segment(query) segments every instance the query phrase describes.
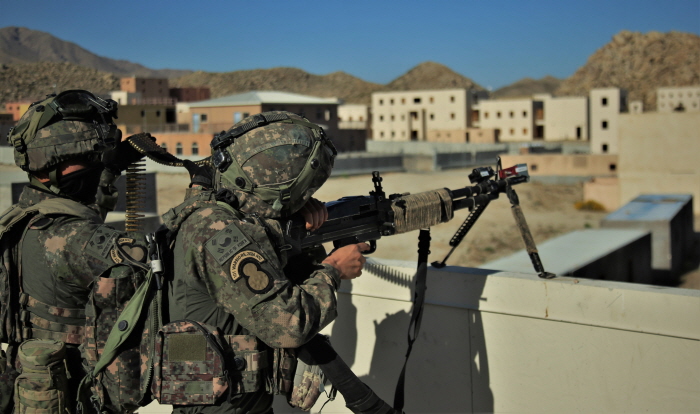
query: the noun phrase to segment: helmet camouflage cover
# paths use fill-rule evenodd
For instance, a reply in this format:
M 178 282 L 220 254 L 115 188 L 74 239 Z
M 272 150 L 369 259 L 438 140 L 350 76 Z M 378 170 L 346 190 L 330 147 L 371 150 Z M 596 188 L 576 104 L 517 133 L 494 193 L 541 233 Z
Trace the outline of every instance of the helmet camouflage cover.
M 15 164 L 24 170 L 33 172 L 48 170 L 64 161 L 82 157 L 95 156 L 109 148 L 113 148 L 119 140 L 120 132 L 111 118 L 116 118 L 117 106 L 116 102 L 99 98 L 87 91 L 79 90 L 69 90 L 56 95 L 50 95 L 43 100 L 32 104 L 8 135 L 8 143 L 14 147 Z
M 285 217 L 299 210 L 330 176 L 336 154 L 335 148 L 321 127 L 296 114 L 283 111 L 270 111 L 248 117 L 234 125 L 231 129 L 216 136 L 212 142 L 213 155 L 212 161 L 217 170 L 215 185 L 216 189 L 227 189 L 232 191 L 238 199 L 240 210 L 247 213 L 256 213 L 262 217 L 275 218 Z

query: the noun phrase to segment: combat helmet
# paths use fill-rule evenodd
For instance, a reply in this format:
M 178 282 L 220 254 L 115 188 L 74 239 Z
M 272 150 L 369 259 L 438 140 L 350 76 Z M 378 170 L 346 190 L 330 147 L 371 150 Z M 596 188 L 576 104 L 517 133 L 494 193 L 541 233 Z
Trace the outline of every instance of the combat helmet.
M 85 90 L 67 90 L 57 95 L 53 94 L 38 102 L 34 102 L 12 130 L 8 134 L 8 143 L 14 147 L 15 164 L 27 172 L 54 171 L 57 165 L 65 161 L 80 158 L 98 160 L 99 154 L 114 147 L 120 141 L 121 133 L 114 123 L 112 118 L 117 118 L 117 103 L 110 99 L 104 100 Z
M 262 217 L 273 218 L 287 217 L 301 208 L 330 175 L 337 152 L 332 142 L 321 127 L 294 113 L 283 111 L 269 111 L 244 118 L 230 129 L 215 136 L 211 143 L 212 153 L 211 162 L 215 168 L 214 186 L 216 190 L 230 190 L 235 196 L 238 209 L 245 213 L 256 213 Z

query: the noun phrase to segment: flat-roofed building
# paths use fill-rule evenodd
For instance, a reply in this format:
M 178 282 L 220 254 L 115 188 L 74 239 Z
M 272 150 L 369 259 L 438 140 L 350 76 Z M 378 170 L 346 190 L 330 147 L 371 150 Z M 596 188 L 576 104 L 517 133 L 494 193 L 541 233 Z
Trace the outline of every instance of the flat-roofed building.
M 359 104 L 340 104 L 338 107 L 338 128 L 343 129 L 366 130 L 369 124 L 369 108 L 367 105 Z
M 237 94 L 204 101 L 189 103 L 190 116 L 188 120 L 190 131 L 215 134 L 227 129 L 247 116 L 269 111 L 287 111 L 304 116 L 310 121 L 321 126 L 332 139 L 339 151 L 344 151 L 346 146 L 343 140 L 342 135 L 338 134 L 338 110 L 339 100 L 335 98 L 323 98 L 279 91 L 251 91 L 245 93 Z
M 432 131 L 441 130 L 460 131 L 461 142 L 465 142 L 466 128 L 473 126 L 471 113 L 473 105 L 477 103 L 478 92 L 460 88 L 453 89 L 377 92 L 372 93 L 372 136 L 373 140 L 396 141 L 428 141 L 432 135 Z
M 527 142 L 536 139 L 544 139 L 541 119 L 535 114 L 542 109 L 542 101 L 537 101 L 530 98 L 522 98 L 519 99 L 482 100 L 479 104 L 480 119 L 479 120 L 479 127 L 483 129 L 492 129 L 496 131 L 495 136 L 497 142 Z
M 167 78 L 146 78 L 131 76 L 133 77 L 125 77 L 120 79 L 120 90 L 123 91 L 133 93 L 140 93 L 142 99 L 146 100 L 153 99 L 158 99 L 169 98 L 169 86 Z
M 590 94 L 589 108 L 590 112 L 590 131 L 591 153 L 596 154 L 603 154 L 605 153 L 618 154 L 618 140 L 619 114 L 628 112 L 627 97 L 627 91 L 617 88 L 591 89 Z
M 685 111 L 694 112 L 700 111 L 700 86 L 688 86 L 684 87 L 663 87 L 657 88 L 657 112 L 670 112 L 677 111 L 681 112 Z
M 588 141 L 589 136 L 588 125 L 588 97 L 554 97 L 542 94 L 534 97 L 535 101 L 542 101 L 543 132 L 540 133 L 545 141 Z M 541 123 L 538 115 L 536 112 L 536 128 L 540 127 Z
M 183 87 L 181 88 L 170 88 L 169 91 L 170 97 L 174 99 L 178 102 L 193 102 L 206 100 L 210 99 L 211 95 L 209 87 Z

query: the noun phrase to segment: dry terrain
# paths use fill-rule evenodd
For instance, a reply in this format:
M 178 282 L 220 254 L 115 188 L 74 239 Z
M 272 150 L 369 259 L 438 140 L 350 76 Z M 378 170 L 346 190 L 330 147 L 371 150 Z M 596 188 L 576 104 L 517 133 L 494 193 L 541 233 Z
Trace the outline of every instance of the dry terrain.
M 524 213 L 536 242 L 541 243 L 546 240 L 575 230 L 598 227 L 600 221 L 607 213 L 575 210 L 574 203 L 583 198 L 582 185 L 553 185 L 531 182 L 516 187 Z M 510 254 L 524 247 L 510 210 L 510 205 L 505 195 L 491 203 L 465 239 L 448 260 L 448 264 L 470 267 L 477 267 L 481 264 Z M 468 170 L 450 170 L 445 172 L 422 173 L 392 173 L 383 175 L 384 190 L 388 193 L 419 192 L 444 187 L 453 189 L 469 185 Z M 370 175 L 343 177 L 332 177 L 316 195 L 321 201 L 331 201 L 347 195 L 367 195 L 373 188 Z M 374 257 L 413 261 L 417 259 L 417 231 L 406 234 L 382 238 L 379 242 Z M 187 182 L 186 174 L 159 174 L 157 179 L 159 209 L 162 213 L 182 200 Z M 436 226 L 430 231 L 432 239 L 430 261 L 441 260 L 449 250 L 449 240 L 468 214 L 467 210 L 457 211 L 451 222 Z M 700 289 L 700 278 L 693 272 L 682 286 Z

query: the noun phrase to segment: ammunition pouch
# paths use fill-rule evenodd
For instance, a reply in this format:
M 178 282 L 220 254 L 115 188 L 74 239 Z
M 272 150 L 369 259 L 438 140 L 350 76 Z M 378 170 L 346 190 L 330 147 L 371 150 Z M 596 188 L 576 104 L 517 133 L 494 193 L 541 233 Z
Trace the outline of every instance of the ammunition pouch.
M 159 330 L 155 343 L 154 377 L 151 386 L 152 395 L 162 404 L 181 405 L 197 404 L 202 405 L 216 404 L 226 395 L 231 396 L 236 394 L 254 392 L 260 389 L 264 379 L 267 366 L 266 352 L 260 347 L 256 338 L 248 335 L 225 336 L 220 334 L 217 328 L 190 320 L 180 320 L 165 325 Z
M 297 367 L 295 372 L 293 385 L 291 393 L 288 393 L 287 400 L 290 406 L 299 408 L 304 411 L 309 411 L 314 405 L 320 396 L 324 389 L 325 376 L 318 365 L 308 365 L 301 360 L 297 360 Z
M 16 378 L 14 389 L 15 412 L 33 414 L 63 414 L 72 412 L 72 403 L 67 402 L 68 384 L 68 376 L 65 358 L 66 354 L 66 346 L 62 341 L 30 339 L 20 344 L 17 355 L 21 366 L 21 374 Z

